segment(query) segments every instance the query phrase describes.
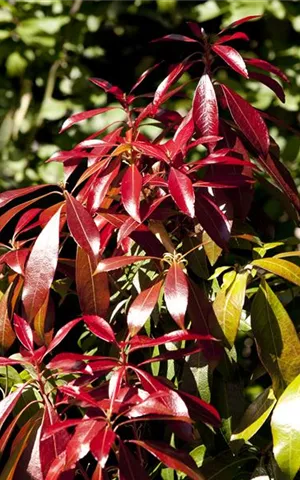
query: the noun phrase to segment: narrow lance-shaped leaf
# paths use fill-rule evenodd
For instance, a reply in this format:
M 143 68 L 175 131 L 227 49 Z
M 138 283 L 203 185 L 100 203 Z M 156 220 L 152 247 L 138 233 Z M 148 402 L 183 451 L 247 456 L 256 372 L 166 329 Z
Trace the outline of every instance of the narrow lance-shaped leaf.
M 2 353 L 9 349 L 13 343 L 16 337 L 10 322 L 9 305 L 9 301 L 12 289 L 13 289 L 13 284 L 10 285 L 0 300 L 0 348 Z
M 126 445 L 119 439 L 119 476 L 120 480 L 135 480 L 138 478 L 141 480 L 149 480 L 150 478 L 146 472 L 141 466 L 141 462 L 137 460 L 136 455 L 133 455 Z
M 271 424 L 273 440 L 273 452 L 277 463 L 281 470 L 286 476 L 290 480 L 294 479 L 300 467 L 300 457 L 299 453 L 300 447 L 300 419 L 299 415 L 300 407 L 300 375 L 298 375 L 288 386 L 280 398 L 274 410 L 272 417 Z
M 249 37 L 243 32 L 236 32 L 233 34 L 225 35 L 218 38 L 215 43 L 219 45 L 225 43 L 229 41 L 236 40 L 242 40 L 249 41 Z
M 135 335 L 144 325 L 151 313 L 154 308 L 158 298 L 162 285 L 162 280 L 153 285 L 149 288 L 141 292 L 135 299 L 131 305 L 128 312 L 127 322 L 129 331 L 131 335 Z
M 14 314 L 14 326 L 15 332 L 19 340 L 28 351 L 33 352 L 33 333 L 31 328 L 28 322 L 21 317 L 16 314 Z
M 300 267 L 286 260 L 281 259 L 277 258 L 263 258 L 265 259 L 254 260 L 252 263 L 253 266 L 266 270 L 268 272 L 272 273 L 281 277 L 288 281 L 300 286 Z
M 196 128 L 201 136 L 218 136 L 219 131 L 218 112 L 218 106 L 215 91 L 209 75 L 206 72 L 200 79 L 195 91 L 193 102 L 193 118 Z M 215 144 L 211 144 L 212 147 Z
M 268 418 L 274 407 L 276 403 L 276 398 L 275 398 L 273 390 L 269 387 L 251 403 L 245 412 L 237 428 L 235 428 L 230 440 L 233 443 L 232 448 L 234 448 L 234 441 L 243 441 L 240 443 L 246 442 L 255 435 Z
M 144 256 L 146 257 L 138 256 L 117 256 L 115 257 L 108 258 L 100 261 L 94 274 L 101 272 L 106 272 L 114 270 L 125 267 L 126 266 L 135 263 L 151 259 L 154 257 Z
M 257 150 L 266 156 L 268 152 L 270 143 L 268 131 L 264 121 L 258 111 L 239 95 L 228 87 L 224 85 L 221 85 L 222 91 L 231 114 L 232 118 L 245 136 L 253 146 Z
M 106 272 L 102 272 L 94 275 L 94 266 L 88 254 L 83 249 L 78 246 L 77 248 L 76 263 L 76 286 L 80 307 L 83 314 L 96 315 L 101 317 L 105 317 L 109 306 L 110 298 L 108 276 Z
M 279 83 L 277 81 L 270 77 L 266 75 L 260 73 L 254 72 L 249 72 L 249 78 L 252 78 L 259 81 L 271 89 L 284 104 L 285 102 L 285 94 L 283 89 Z
M 67 209 L 67 221 L 72 236 L 76 242 L 92 259 L 96 259 L 98 255 L 100 246 L 100 238 L 98 230 L 93 219 L 89 213 L 82 205 L 82 204 L 69 194 L 67 194 L 67 199 L 66 203 Z
M 213 45 L 212 50 L 218 55 L 234 70 L 243 76 L 247 78 L 248 78 L 248 75 L 247 68 L 243 59 L 239 53 L 238 52 L 238 51 L 231 47 L 222 45 Z
M 122 180 L 121 189 L 122 202 L 124 207 L 127 212 L 132 218 L 138 222 L 142 221 L 140 220 L 140 198 L 142 187 L 142 177 L 139 171 L 135 165 L 131 165 L 127 170 Z
M 224 336 L 230 347 L 233 345 L 238 331 L 242 309 L 244 304 L 246 287 L 247 284 L 248 272 L 245 272 L 237 274 L 235 279 L 229 290 L 223 288 L 219 291 L 213 304 L 213 309 L 219 325 L 222 331 Z M 218 332 L 214 332 L 214 327 L 212 330 L 216 337 L 219 337 Z
M 101 468 L 104 468 L 106 463 L 112 446 L 115 440 L 116 436 L 115 432 L 108 427 L 104 423 L 104 428 L 100 430 L 98 434 L 94 437 L 90 445 L 91 452 L 95 458 L 100 464 Z
M 66 120 L 64 122 L 59 132 L 60 133 L 62 133 L 68 129 L 75 124 L 80 122 L 86 119 L 88 119 L 100 114 L 104 113 L 117 107 L 103 107 L 105 108 L 100 108 L 86 111 L 74 114 L 71 116 Z
M 180 265 L 174 262 L 168 271 L 165 282 L 164 287 L 164 295 L 168 311 L 180 328 L 184 328 L 184 319 L 187 308 L 188 302 L 188 285 L 186 277 Z
M 245 59 L 245 60 L 247 64 L 263 70 L 274 74 L 281 79 L 289 84 L 289 80 L 285 73 L 283 72 L 277 67 L 269 63 L 268 61 L 256 58 L 253 58 L 249 59 Z
M 170 173 L 168 179 L 168 184 L 170 193 L 173 199 L 181 211 L 186 214 L 193 218 L 195 214 L 195 209 L 194 205 L 195 201 L 195 196 L 193 186 L 191 181 L 188 176 L 176 169 L 171 166 Z
M 103 427 L 103 422 L 92 419 L 86 422 L 83 422 L 76 427 L 75 432 L 72 437 L 67 446 L 66 451 L 66 469 L 73 467 L 77 461 L 84 457 L 90 450 L 90 444 L 93 439 L 99 432 Z
M 24 307 L 28 321 L 32 320 L 42 306 L 47 296 L 53 280 L 57 264 L 59 245 L 59 229 L 61 208 L 59 209 L 46 225 L 35 241 L 33 248 L 27 262 L 25 273 L 25 281 L 22 296 Z
M 186 453 L 180 450 L 176 449 L 172 447 L 167 444 L 161 442 L 147 441 L 131 440 L 130 442 L 138 445 L 148 451 L 162 462 L 169 467 L 180 471 L 184 473 L 193 480 L 204 480 L 204 478 L 198 470 L 196 465 L 193 459 Z
M 91 331 L 93 333 L 98 337 L 105 341 L 114 343 L 115 342 L 115 338 L 114 333 L 111 327 L 106 320 L 96 315 L 83 315 L 84 322 L 85 322 L 88 327 Z
M 274 392 L 277 396 L 281 394 L 285 388 L 296 376 L 300 370 L 300 341 L 294 326 L 288 314 L 275 294 L 263 279 L 252 304 L 251 315 L 251 320 L 252 328 L 257 345 L 258 351 L 261 361 L 268 372 L 272 379 Z

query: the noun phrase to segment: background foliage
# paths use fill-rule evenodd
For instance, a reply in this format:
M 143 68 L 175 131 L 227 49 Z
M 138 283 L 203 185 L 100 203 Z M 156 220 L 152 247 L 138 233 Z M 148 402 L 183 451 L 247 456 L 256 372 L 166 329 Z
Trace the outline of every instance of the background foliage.
M 113 122 L 114 112 L 88 122 L 62 136 L 58 135 L 59 126 L 66 116 L 74 112 L 105 105 L 107 101 L 106 95 L 87 83 L 87 78 L 92 75 L 106 78 L 126 91 L 136 77 L 157 59 L 178 62 L 179 48 L 167 45 L 150 44 L 154 31 L 157 36 L 188 30 L 184 23 L 189 19 L 203 23 L 207 31 L 217 32 L 219 27 L 250 14 L 264 14 L 263 18 L 254 24 L 248 24 L 245 30 L 251 38 L 249 49 L 259 57 L 272 61 L 276 58 L 276 64 L 286 72 L 292 82 L 286 92 L 286 102 L 283 106 L 270 90 L 257 82 L 230 82 L 236 91 L 241 91 L 253 105 L 279 117 L 293 127 L 299 126 L 300 84 L 300 49 L 299 45 L 300 15 L 298 2 L 273 0 L 250 1 L 246 0 L 224 1 L 211 0 L 202 2 L 169 0 L 101 1 L 68 1 L 54 0 L 9 2 L 0 0 L 0 74 L 2 79 L 0 89 L 0 133 L 1 169 L 0 190 L 31 184 L 35 182 L 54 182 L 61 178 L 61 166 L 54 164 L 45 166 L 43 162 L 56 150 L 69 148 L 85 134 L 89 134 L 105 124 L 109 116 Z M 295 178 L 300 185 L 300 158 L 299 139 L 291 132 L 273 127 L 270 132 L 277 140 L 282 150 L 282 156 Z M 184 109 L 186 101 L 181 100 L 178 105 Z M 186 55 L 186 49 L 182 46 L 182 56 Z M 273 215 L 278 214 L 273 204 Z

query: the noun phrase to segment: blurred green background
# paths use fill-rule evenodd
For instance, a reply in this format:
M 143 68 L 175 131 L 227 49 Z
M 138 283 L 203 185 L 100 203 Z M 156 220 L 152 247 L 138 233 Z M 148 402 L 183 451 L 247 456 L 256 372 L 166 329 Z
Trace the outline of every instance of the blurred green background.
M 72 113 L 105 105 L 113 100 L 87 80 L 91 76 L 102 77 L 127 91 L 140 73 L 158 60 L 166 61 L 138 91 L 153 91 L 153 87 L 163 78 L 169 64 L 174 63 L 190 53 L 190 45 L 178 43 L 150 44 L 151 39 L 170 33 L 189 33 L 186 21 L 193 20 L 201 23 L 208 33 L 217 32 L 220 27 L 246 15 L 261 14 L 265 15 L 261 20 L 245 24 L 242 29 L 252 38 L 250 44 L 235 42 L 236 47 L 273 62 L 287 73 L 291 81 L 286 91 L 286 103 L 282 105 L 268 88 L 231 74 L 228 81 L 226 69 L 219 70 L 219 77 L 230 84 L 257 107 L 277 116 L 292 127 L 299 130 L 300 118 L 300 5 L 298 1 L 261 0 L 257 1 L 241 0 L 214 1 L 138 0 L 133 1 L 35 0 L 28 1 L 0 0 L 0 170 L 0 191 L 39 182 L 57 182 L 61 177 L 61 164 L 43 164 L 51 154 L 59 149 L 69 149 L 90 133 L 114 121 L 117 110 L 78 125 L 62 135 L 57 134 L 64 119 Z M 288 130 L 271 126 L 271 133 L 278 142 L 282 150 L 282 159 L 290 169 L 300 190 L 300 139 Z M 184 110 L 189 100 L 179 99 L 177 107 Z M 187 94 L 192 97 L 193 84 Z

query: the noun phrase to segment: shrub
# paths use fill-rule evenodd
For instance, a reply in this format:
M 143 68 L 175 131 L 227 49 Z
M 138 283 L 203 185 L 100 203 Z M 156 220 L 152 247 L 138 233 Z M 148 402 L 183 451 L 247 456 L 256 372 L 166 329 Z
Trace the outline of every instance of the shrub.
M 300 342 L 287 309 L 300 287 L 300 267 L 293 261 L 299 253 L 292 238 L 267 243 L 270 226 L 255 205 L 255 188 L 260 183 L 280 201 L 291 218 L 297 221 L 300 202 L 294 183 L 279 158 L 279 148 L 269 135 L 265 120 L 279 122 L 254 108 L 233 90 L 216 79 L 219 62 L 239 75 L 262 82 L 284 101 L 283 87 L 269 73 L 287 83 L 286 75 L 265 60 L 243 57 L 228 42 L 249 40 L 245 34 L 234 29 L 254 16 L 238 20 L 215 36 L 208 36 L 196 23 L 190 23 L 191 36 L 168 35 L 159 41 L 185 42 L 192 53 L 172 68 L 153 94 L 136 94 L 143 81 L 158 65 L 146 70 L 127 94 L 105 80 L 92 77 L 92 83 L 114 97 L 120 106 L 95 109 L 72 115 L 61 127 L 61 133 L 79 122 L 114 108 L 120 108 L 120 120 L 80 142 L 72 150 L 57 152 L 49 161 L 63 162 L 64 180 L 61 185 L 39 185 L 0 194 L 0 227 L 3 234 L 1 320 L 1 383 L 4 397 L 0 404 L 2 433 L 0 451 L 7 454 L 0 479 L 26 478 L 47 480 L 77 478 L 91 479 L 182 478 L 253 478 L 259 475 L 295 477 L 300 464 L 297 452 L 300 441 L 299 425 L 293 421 L 299 404 Z M 199 79 L 188 114 L 172 110 L 172 97 L 184 94 L 184 73 L 188 70 Z M 146 134 L 149 123 L 159 132 L 152 139 Z

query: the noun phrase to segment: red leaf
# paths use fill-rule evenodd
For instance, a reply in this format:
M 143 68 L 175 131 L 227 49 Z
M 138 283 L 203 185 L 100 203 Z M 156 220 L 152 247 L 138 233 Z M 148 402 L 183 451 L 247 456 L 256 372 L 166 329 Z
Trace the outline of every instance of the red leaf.
M 181 267 L 177 263 L 173 263 L 173 265 L 169 269 L 166 278 L 164 286 L 164 295 L 166 303 L 167 308 L 170 314 L 180 328 L 184 329 L 184 319 L 187 308 L 188 302 L 188 285 L 186 277 Z
M 61 342 L 74 326 L 78 324 L 82 319 L 81 317 L 76 319 L 69 322 L 60 329 L 58 331 L 53 339 L 50 343 L 44 356 L 52 351 L 55 347 L 61 343 Z
M 168 179 L 168 183 L 170 194 L 180 210 L 186 214 L 193 218 L 195 214 L 194 204 L 195 202 L 195 197 L 192 183 L 188 176 L 176 169 L 171 167 Z
M 59 387 L 59 390 L 66 395 L 76 399 L 79 402 L 81 402 L 90 406 L 96 407 L 98 410 L 99 408 L 97 401 L 93 399 L 93 397 L 87 393 L 83 391 L 80 387 L 74 386 L 61 386 L 63 387 Z
M 65 465 L 66 461 L 66 451 L 64 451 L 59 455 L 58 455 L 52 463 L 50 467 L 45 480 L 59 480 L 61 477 L 64 470 Z
M 122 180 L 121 189 L 122 202 L 124 207 L 128 214 L 138 222 L 141 222 L 140 215 L 140 196 L 142 188 L 142 177 L 139 171 L 135 165 L 131 165 L 127 170 Z
M 115 432 L 107 426 L 105 428 L 101 429 L 97 435 L 93 439 L 90 445 L 91 452 L 94 456 L 96 460 L 100 463 L 101 468 L 104 468 L 106 463 L 112 446 L 115 440 L 116 436 Z
M 228 46 L 218 45 L 214 45 L 213 47 L 212 45 L 212 50 L 218 55 L 234 70 L 243 76 L 247 78 L 248 78 L 248 74 L 246 66 L 244 61 L 240 54 L 239 55 L 238 51 L 233 48 Z
M 221 33 L 231 28 L 234 28 L 242 24 L 252 20 L 255 19 L 261 18 L 262 15 L 249 15 L 251 16 L 247 16 L 233 22 L 222 30 L 220 33 Z
M 193 110 L 191 109 L 188 114 L 184 117 L 182 121 L 176 130 L 175 134 L 173 138 L 173 141 L 178 151 L 185 147 L 187 143 L 193 135 L 195 127 L 194 123 L 193 114 Z
M 144 325 L 153 310 L 158 299 L 162 284 L 162 280 L 153 285 L 149 288 L 141 292 L 135 299 L 131 305 L 128 312 L 127 322 L 129 331 L 132 336 L 136 334 Z
M 30 249 L 25 248 L 27 249 L 13 250 L 8 252 L 2 256 L 0 258 L 0 263 L 5 263 L 13 270 L 17 273 L 24 276 L 25 274 L 24 272 L 25 266 L 30 250 Z
M 136 142 L 132 142 L 132 147 L 133 146 L 141 153 L 147 156 L 159 159 L 169 163 L 169 159 L 166 154 L 162 146 L 160 145 L 148 143 L 140 141 L 134 141 Z
M 26 195 L 36 192 L 36 191 L 46 187 L 49 187 L 49 185 L 37 185 L 35 186 L 34 186 L 12 190 L 7 191 L 0 194 L 0 207 L 4 207 L 7 203 L 20 197 Z
M 33 342 L 33 333 L 31 328 L 28 322 L 21 317 L 16 314 L 14 314 L 14 326 L 15 332 L 19 340 L 28 351 L 33 352 L 34 345 Z
M 128 238 L 128 236 L 138 228 L 142 225 L 141 224 L 134 220 L 132 217 L 128 217 L 127 219 L 120 228 L 118 232 L 117 239 L 117 247 L 119 248 L 122 242 Z
M 99 177 L 93 182 L 92 187 L 89 193 L 87 200 L 87 209 L 93 214 L 99 209 L 109 189 L 112 182 L 118 174 L 120 166 L 120 162 L 117 158 L 116 161 L 111 164 L 107 169 L 100 173 Z
M 166 361 L 166 360 L 175 359 L 175 360 L 184 358 L 186 356 L 202 351 L 204 347 L 203 345 L 198 343 L 198 344 L 193 345 L 188 347 L 177 350 L 172 351 L 168 351 L 154 357 L 149 358 L 146 360 L 138 364 L 138 366 L 139 366 L 155 362 Z
M 62 133 L 68 129 L 73 125 L 86 119 L 88 119 L 108 111 L 117 108 L 115 107 L 103 107 L 105 108 L 100 108 L 86 111 L 74 114 L 71 116 L 66 120 L 64 122 L 59 132 L 60 133 Z
M 124 94 L 120 88 L 116 86 L 111 85 L 109 82 L 100 78 L 90 78 L 89 80 L 93 83 L 101 88 L 106 92 L 115 96 L 118 100 L 122 102 L 124 99 Z
M 160 63 L 158 63 L 149 68 L 140 75 L 140 76 L 131 89 L 130 92 L 131 93 L 137 88 L 150 73 L 160 65 Z
M 20 217 L 14 230 L 14 238 L 36 217 L 41 211 L 43 209 L 39 208 L 32 208 L 27 211 Z
M 187 475 L 193 480 L 204 480 L 204 478 L 198 470 L 196 465 L 193 459 L 188 454 L 181 450 L 176 449 L 163 442 L 145 441 L 135 440 L 131 440 L 128 442 L 136 444 L 148 451 L 157 458 L 163 463 L 170 468 L 181 471 Z
M 218 114 L 218 105 L 213 85 L 208 74 L 204 74 L 200 79 L 195 91 L 193 101 L 193 118 L 196 128 L 201 136 L 218 136 L 219 129 Z
M 16 388 L 13 393 L 11 393 L 2 400 L 0 402 L 0 430 L 5 422 L 17 403 L 23 392 L 23 391 L 27 384 L 24 384 Z
M 284 104 L 285 102 L 285 94 L 283 89 L 279 83 L 277 81 L 270 77 L 266 75 L 254 72 L 250 72 L 249 74 L 249 78 L 252 78 L 259 81 L 271 89 Z
M 222 36 L 217 39 L 215 43 L 216 44 L 221 44 L 225 43 L 229 41 L 236 40 L 242 40 L 249 41 L 249 37 L 243 32 L 235 32 L 237 33 Z
M 15 365 L 26 363 L 30 363 L 30 361 L 29 359 L 15 360 L 10 358 L 4 357 L 0 357 L 0 366 Z
M 90 450 L 90 446 L 91 442 L 96 435 L 103 429 L 103 421 L 100 421 L 91 419 L 90 421 L 84 422 L 76 427 L 75 432 L 72 437 L 67 446 L 66 451 L 66 464 L 65 469 L 67 469 L 75 466 L 76 462 L 85 456 Z
M 164 335 L 157 338 L 150 338 L 146 336 L 137 336 L 133 337 L 130 341 L 131 348 L 130 350 L 131 352 L 138 349 L 145 348 L 162 345 L 168 343 L 173 342 L 171 343 L 191 340 L 210 341 L 214 338 L 210 335 L 203 335 L 198 333 L 185 330 L 177 330 Z
M 158 108 L 163 101 L 165 101 L 165 95 L 171 85 L 175 83 L 179 78 L 187 69 L 190 66 L 189 57 L 182 62 L 176 65 L 160 84 L 156 90 L 154 95 L 153 102 L 154 110 Z
M 97 315 L 101 317 L 106 315 L 110 301 L 110 293 L 109 289 L 108 276 L 106 272 L 98 273 L 97 275 L 93 275 L 94 267 L 89 256 L 85 251 L 78 246 L 77 248 L 76 263 L 76 287 L 80 306 L 82 314 Z
M 144 261 L 150 259 L 154 258 L 153 257 L 145 256 L 115 256 L 117 257 L 113 257 L 102 260 L 98 264 L 97 268 L 95 272 L 95 273 L 112 271 L 117 269 L 122 268 L 133 263 Z
M 268 154 L 270 140 L 267 128 L 261 116 L 256 109 L 251 106 L 251 105 L 235 92 L 225 85 L 221 85 L 222 91 L 231 114 L 232 118 L 245 136 L 253 146 L 257 150 L 265 156 Z
M 261 69 L 274 74 L 289 84 L 289 80 L 285 73 L 283 72 L 277 67 L 264 60 L 255 58 L 248 59 L 248 58 L 244 60 L 247 64 L 253 66 L 253 67 Z
M 230 236 L 231 226 L 229 221 L 226 216 L 219 207 L 213 200 L 213 198 L 203 193 L 197 192 L 195 204 L 196 212 L 196 217 L 198 218 L 199 222 L 204 229 L 216 244 L 222 248 L 226 249 Z
M 153 39 L 151 43 L 153 43 L 163 41 L 180 41 L 189 43 L 191 42 L 195 43 L 199 43 L 198 41 L 189 37 L 183 35 L 177 34 L 170 34 L 154 40 Z
M 37 238 L 35 242 L 27 262 L 25 273 L 25 279 L 22 297 L 23 302 L 28 321 L 34 318 L 42 306 L 47 296 L 53 280 L 57 265 L 59 245 L 59 230 L 61 207 L 55 215 L 51 218 Z
M 100 238 L 98 230 L 94 221 L 88 211 L 74 197 L 67 193 L 67 198 L 66 202 L 67 210 L 67 221 L 72 236 L 76 242 L 92 259 L 96 259 L 98 255 L 100 246 Z
M 136 456 L 134 456 L 124 443 L 119 439 L 119 480 L 137 480 L 137 478 L 140 480 L 150 480 L 150 478 L 146 472 L 142 467 L 140 461 L 137 460 Z
M 114 333 L 111 327 L 107 321 L 100 317 L 96 315 L 83 315 L 83 317 L 84 321 L 93 334 L 105 341 L 114 343 L 116 341 Z

